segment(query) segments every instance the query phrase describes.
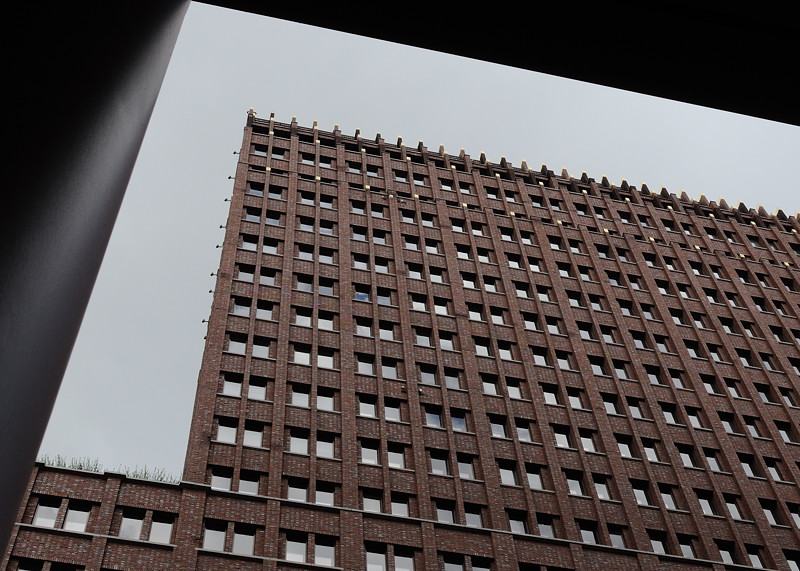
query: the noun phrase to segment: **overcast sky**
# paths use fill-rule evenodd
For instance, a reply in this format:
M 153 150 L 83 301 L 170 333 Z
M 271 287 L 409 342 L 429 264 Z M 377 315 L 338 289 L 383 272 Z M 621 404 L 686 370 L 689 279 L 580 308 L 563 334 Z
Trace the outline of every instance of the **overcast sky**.
M 227 211 L 224 199 L 229 196 L 247 110 L 251 105 L 262 118 L 274 111 L 278 121 L 289 122 L 294 114 L 307 127 L 317 118 L 321 130 L 332 130 L 335 123 L 348 135 L 359 128 L 366 139 L 379 133 L 391 143 L 400 135 L 410 147 L 421 139 L 433 151 L 441 144 L 455 155 L 461 147 L 476 159 L 482 150 L 492 162 L 504 156 L 516 166 L 524 159 L 537 170 L 542 163 L 559 173 L 563 166 L 575 177 L 585 170 L 590 177 L 633 184 L 718 199 L 794 214 L 800 207 L 795 169 L 800 155 L 800 128 L 422 50 L 192 3 L 181 32 L 40 451 L 52 455 L 97 458 L 109 470 L 121 465 L 163 468 L 177 476 L 181 474 L 201 356 L 214 279 Z

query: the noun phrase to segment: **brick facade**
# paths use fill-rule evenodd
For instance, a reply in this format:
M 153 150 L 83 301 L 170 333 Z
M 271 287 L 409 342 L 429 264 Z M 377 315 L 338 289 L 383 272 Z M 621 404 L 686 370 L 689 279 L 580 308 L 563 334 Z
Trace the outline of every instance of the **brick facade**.
M 458 570 L 657 569 L 796 568 L 800 565 L 800 271 L 800 224 L 796 218 L 622 185 L 511 165 L 384 141 L 260 119 L 250 114 L 245 128 L 200 375 L 182 483 L 174 485 L 36 465 L 6 559 L 9 569 L 433 569 Z

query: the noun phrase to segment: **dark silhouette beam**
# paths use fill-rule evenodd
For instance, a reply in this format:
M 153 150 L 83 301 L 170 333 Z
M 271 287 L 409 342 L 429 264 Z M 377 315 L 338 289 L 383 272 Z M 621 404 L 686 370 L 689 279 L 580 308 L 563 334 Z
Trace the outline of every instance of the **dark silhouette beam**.
M 122 1 L 118 2 L 19 3 L 8 18 L 10 70 L 5 76 L 11 100 L 5 121 L 7 170 L 0 219 L 0 456 L 0 551 L 4 553 L 65 369 L 188 4 L 188 0 L 165 0 L 157 2 Z
M 324 3 L 311 8 L 301 3 L 254 0 L 204 0 L 206 3 L 383 40 L 414 46 L 722 110 L 800 126 L 800 111 L 793 82 L 792 64 L 796 59 L 796 38 L 800 28 L 794 15 L 748 5 L 717 2 L 624 2 L 617 0 L 602 2 L 526 2 L 518 9 L 506 4 L 482 4 L 475 8 L 447 3 L 369 5 Z

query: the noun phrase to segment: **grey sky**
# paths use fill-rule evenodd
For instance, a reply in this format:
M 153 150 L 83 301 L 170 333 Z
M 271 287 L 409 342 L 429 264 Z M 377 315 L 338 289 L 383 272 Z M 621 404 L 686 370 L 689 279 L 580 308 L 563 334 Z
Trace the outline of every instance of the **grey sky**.
M 181 472 L 201 355 L 214 280 L 209 275 L 217 269 L 227 203 L 235 166 L 247 109 L 252 106 L 262 118 L 274 110 L 278 121 L 288 122 L 294 114 L 302 126 L 318 119 L 320 129 L 331 130 L 336 123 L 348 135 L 358 128 L 367 139 L 379 132 L 391 143 L 401 134 L 409 146 L 421 139 L 434 151 L 441 143 L 453 155 L 462 147 L 475 158 L 484 150 L 489 160 L 499 161 L 501 154 L 517 166 L 523 158 L 533 167 L 566 168 L 574 176 L 607 177 L 617 185 L 624 177 L 629 183 L 716 199 L 722 196 L 731 204 L 763 205 L 771 212 L 782 207 L 790 216 L 800 208 L 795 171 L 800 155 L 800 128 L 548 76 L 193 3 L 189 9 L 40 452 L 99 459 L 110 470 L 122 464 L 164 468 L 178 476 Z

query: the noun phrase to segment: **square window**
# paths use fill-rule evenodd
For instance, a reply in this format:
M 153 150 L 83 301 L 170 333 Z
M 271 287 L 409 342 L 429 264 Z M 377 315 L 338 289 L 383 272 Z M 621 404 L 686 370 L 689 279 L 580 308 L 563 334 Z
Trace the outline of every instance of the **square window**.
M 503 461 L 498 463 L 498 467 L 501 480 L 501 484 L 514 486 L 518 485 L 516 474 L 515 464 Z
M 37 508 L 32 523 L 37 526 L 44 527 L 55 527 L 55 523 L 57 518 L 61 503 L 61 499 L 59 498 L 40 497 L 38 501 Z
M 450 474 L 449 464 L 446 452 L 443 452 L 431 450 L 430 453 L 431 473 L 434 474 L 446 476 Z
M 380 463 L 379 451 L 377 442 L 369 441 L 361 441 L 361 451 L 360 460 L 362 463 L 374 465 L 379 465 Z
M 218 551 L 223 551 L 225 542 L 226 528 L 226 523 L 217 521 L 207 520 L 205 524 L 203 543 L 203 549 Z

